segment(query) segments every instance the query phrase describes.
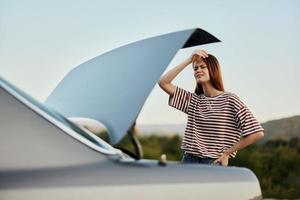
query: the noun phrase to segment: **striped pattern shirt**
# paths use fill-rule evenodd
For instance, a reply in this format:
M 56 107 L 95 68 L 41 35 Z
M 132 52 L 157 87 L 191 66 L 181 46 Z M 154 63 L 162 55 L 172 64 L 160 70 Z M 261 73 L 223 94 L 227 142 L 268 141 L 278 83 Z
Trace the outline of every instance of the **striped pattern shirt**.
M 181 147 L 184 151 L 199 157 L 204 157 L 217 158 L 221 156 L 223 152 L 230 148 L 239 142 L 241 136 L 245 137 L 254 133 L 264 130 L 261 125 L 246 106 L 235 93 L 228 92 L 224 92 L 214 97 L 207 97 L 203 94 L 199 95 L 187 91 L 179 87 L 176 87 L 174 95 L 170 96 L 168 104 L 173 107 L 187 114 L 187 123 Z M 235 157 L 237 152 L 233 152 L 229 157 Z

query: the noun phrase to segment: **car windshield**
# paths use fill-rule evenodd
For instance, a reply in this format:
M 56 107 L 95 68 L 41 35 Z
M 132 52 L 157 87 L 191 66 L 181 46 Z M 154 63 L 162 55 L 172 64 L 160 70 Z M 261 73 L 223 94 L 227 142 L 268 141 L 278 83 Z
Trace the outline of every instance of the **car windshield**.
M 77 133 L 91 142 L 96 145 L 106 149 L 109 150 L 113 149 L 113 147 L 103 140 L 101 138 L 97 137 L 97 139 L 89 134 L 85 131 L 70 121 L 65 117 L 53 109 L 50 108 L 44 105 L 16 87 L 3 79 L 3 78 L 0 77 L 0 81 L 1 85 L 5 86 L 13 93 L 14 93 L 28 101 L 32 104 L 37 107 L 41 110 L 49 115 L 56 120 L 60 122 Z

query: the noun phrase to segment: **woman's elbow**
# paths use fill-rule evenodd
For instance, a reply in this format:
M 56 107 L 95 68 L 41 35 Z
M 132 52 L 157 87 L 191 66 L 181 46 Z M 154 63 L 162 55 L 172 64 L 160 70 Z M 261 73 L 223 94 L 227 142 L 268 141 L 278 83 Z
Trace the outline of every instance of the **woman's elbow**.
M 161 79 L 157 82 L 160 87 L 162 86 L 162 80 Z
M 256 132 L 257 138 L 258 140 L 264 137 L 264 133 L 265 132 L 261 131 L 257 133 Z
M 162 88 L 165 88 L 166 82 L 164 80 L 160 79 L 158 82 L 158 86 L 159 84 L 160 88 L 164 89 Z

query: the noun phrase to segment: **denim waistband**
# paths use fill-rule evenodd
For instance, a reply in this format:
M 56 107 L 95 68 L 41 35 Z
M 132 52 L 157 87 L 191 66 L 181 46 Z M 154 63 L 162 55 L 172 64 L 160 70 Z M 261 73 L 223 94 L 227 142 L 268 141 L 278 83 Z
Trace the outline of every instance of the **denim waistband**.
M 207 164 L 211 164 L 218 158 L 202 157 L 196 156 L 190 153 L 184 152 L 184 154 L 182 160 L 183 163 L 192 163 Z M 219 161 L 217 164 L 216 162 L 216 165 L 220 165 Z

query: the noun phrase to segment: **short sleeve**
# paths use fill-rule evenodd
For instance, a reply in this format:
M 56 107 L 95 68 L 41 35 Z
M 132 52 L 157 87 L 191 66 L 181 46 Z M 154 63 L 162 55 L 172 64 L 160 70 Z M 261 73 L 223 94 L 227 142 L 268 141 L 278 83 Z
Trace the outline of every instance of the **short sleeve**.
M 169 103 L 168 101 L 169 106 L 173 107 L 187 114 L 188 113 L 188 109 L 191 101 L 192 95 L 192 93 L 185 90 L 181 88 L 176 86 L 174 94 L 169 96 Z
M 264 131 L 263 127 L 261 125 L 258 121 L 254 116 L 253 114 L 248 108 L 240 99 L 237 95 L 232 95 L 235 97 L 233 98 L 236 114 L 235 116 L 238 128 L 241 130 L 243 138 L 244 137 L 253 134 L 260 131 Z

